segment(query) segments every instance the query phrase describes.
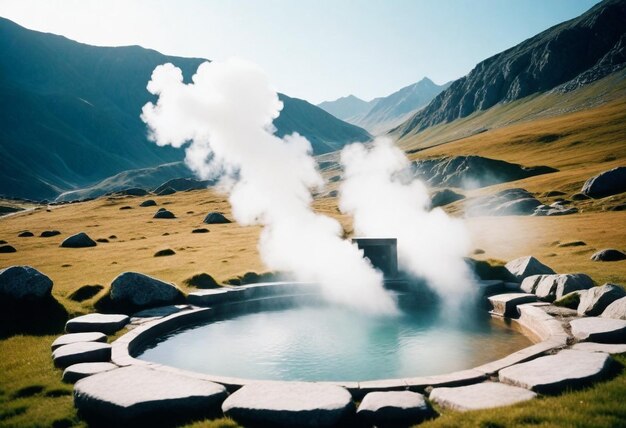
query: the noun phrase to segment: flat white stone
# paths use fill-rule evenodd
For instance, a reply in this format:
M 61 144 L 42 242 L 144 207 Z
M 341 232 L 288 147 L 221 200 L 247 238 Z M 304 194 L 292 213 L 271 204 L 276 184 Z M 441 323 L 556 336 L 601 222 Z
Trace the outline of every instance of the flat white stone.
M 66 367 L 74 364 L 88 362 L 105 362 L 110 360 L 111 354 L 111 345 L 106 343 L 94 342 L 78 342 L 61 346 L 53 351 L 52 355 L 55 365 L 62 367 Z
M 72 333 L 63 335 L 59 337 L 53 342 L 51 346 L 52 350 L 64 345 L 80 342 L 106 342 L 107 338 L 105 334 L 98 332 L 87 332 L 85 333 Z
M 105 314 L 93 313 L 74 318 L 66 322 L 65 330 L 70 333 L 85 332 L 101 332 L 107 334 L 112 334 L 116 332 L 126 325 L 129 321 L 129 317 L 127 315 L 119 314 Z
M 76 407 L 89 420 L 98 421 L 101 425 L 103 420 L 110 421 L 112 426 L 132 422 L 142 426 L 156 426 L 171 418 L 195 418 L 213 414 L 226 396 L 226 389 L 221 385 L 208 381 L 164 371 L 159 371 L 137 366 L 130 366 L 93 375 L 80 380 L 74 385 L 74 402 Z
M 512 317 L 518 317 L 519 315 L 517 308 L 518 305 L 537 301 L 537 297 L 533 294 L 523 293 L 507 293 L 505 294 L 501 294 L 489 297 L 488 299 L 493 308 L 492 312 L 499 315 L 511 318 Z
M 432 414 L 432 410 L 426 401 L 423 395 L 415 392 L 407 391 L 391 391 L 387 392 L 372 392 L 365 395 L 357 410 L 357 416 L 366 423 L 373 425 L 398 424 L 400 423 L 409 424 L 418 423 L 428 417 Z
M 613 319 L 609 318 L 589 317 L 587 318 L 582 318 L 570 321 L 570 325 L 572 333 L 576 338 L 582 341 L 589 341 L 605 343 L 626 343 L 626 320 Z
M 590 342 L 581 342 L 573 345 L 571 349 L 590 352 L 604 352 L 610 354 L 617 354 L 626 353 L 626 344 L 609 344 Z
M 429 399 L 443 407 L 459 411 L 483 409 L 505 406 L 514 404 L 531 399 L 536 397 L 536 393 L 525 389 L 500 383 L 490 382 L 486 382 L 467 386 L 434 388 L 430 395 Z
M 95 374 L 117 369 L 117 365 L 107 362 L 95 362 L 91 363 L 78 363 L 70 366 L 65 369 L 62 378 L 64 382 L 73 383 L 81 379 Z
M 263 425 L 287 427 L 306 427 L 335 426 L 348 414 L 352 411 L 354 407 L 350 393 L 344 388 L 337 386 L 326 384 L 303 382 L 256 382 L 244 386 L 228 397 L 222 405 L 223 412 L 228 416 L 245 425 Z
M 540 393 L 557 393 L 569 388 L 574 388 L 588 384 L 603 377 L 608 370 L 612 359 L 607 353 L 588 352 L 573 350 L 563 350 L 557 354 L 538 358 L 529 362 L 522 363 L 503 369 L 498 373 L 500 382 L 522 387 Z

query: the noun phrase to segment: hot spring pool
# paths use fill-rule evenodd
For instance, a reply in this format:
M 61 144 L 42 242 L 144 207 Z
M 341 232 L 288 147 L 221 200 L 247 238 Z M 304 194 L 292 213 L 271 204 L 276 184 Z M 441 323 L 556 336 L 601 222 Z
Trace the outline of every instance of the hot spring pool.
M 528 338 L 485 313 L 460 321 L 447 321 L 434 310 L 419 308 L 404 311 L 398 316 L 372 316 L 338 307 L 320 304 L 310 304 L 279 309 L 244 313 L 236 316 L 217 318 L 205 324 L 192 326 L 175 331 L 144 348 L 137 358 L 179 368 L 218 376 L 270 380 L 339 381 L 360 381 L 389 378 L 412 377 L 439 374 L 471 368 L 502 357 L 532 344 Z

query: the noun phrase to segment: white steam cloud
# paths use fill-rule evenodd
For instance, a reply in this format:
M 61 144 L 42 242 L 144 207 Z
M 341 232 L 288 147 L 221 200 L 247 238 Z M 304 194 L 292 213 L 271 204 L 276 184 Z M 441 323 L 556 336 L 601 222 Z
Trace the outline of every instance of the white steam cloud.
M 450 218 L 441 208 L 430 209 L 430 200 L 425 184 L 413 178 L 409 168 L 410 163 L 402 151 L 388 138 L 378 138 L 370 148 L 360 144 L 353 144 L 345 147 L 340 154 L 344 172 L 344 179 L 340 189 L 340 210 L 353 216 L 355 234 L 371 237 L 397 237 L 399 264 L 403 270 L 426 280 L 446 305 L 458 305 L 474 289 L 472 285 L 473 277 L 463 258 L 470 248 L 470 239 L 462 220 Z
M 182 71 L 171 64 L 157 66 L 147 87 L 151 93 L 158 96 L 158 102 L 144 105 L 141 118 L 149 126 L 151 138 L 159 145 L 186 146 L 186 163 L 201 178 L 221 177 L 229 182 L 230 201 L 235 220 L 243 225 L 260 224 L 264 226 L 259 245 L 261 257 L 270 269 L 293 272 L 299 280 L 319 283 L 327 297 L 337 302 L 370 311 L 389 313 L 395 311 L 395 303 L 382 286 L 382 274 L 365 261 L 357 247 L 341 238 L 342 228 L 336 220 L 315 213 L 311 208 L 311 190 L 323 186 L 323 180 L 316 167 L 309 141 L 296 133 L 282 139 L 275 136 L 272 122 L 279 114 L 283 106 L 264 73 L 254 64 L 238 59 L 232 59 L 222 62 L 202 63 L 189 84 L 183 83 Z

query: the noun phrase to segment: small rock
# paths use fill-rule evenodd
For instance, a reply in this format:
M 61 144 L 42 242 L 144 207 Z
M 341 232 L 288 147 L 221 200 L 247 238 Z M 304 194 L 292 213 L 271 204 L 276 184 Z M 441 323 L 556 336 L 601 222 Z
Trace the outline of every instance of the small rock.
M 164 249 L 157 251 L 154 255 L 154 257 L 159 257 L 175 255 L 176 254 L 174 250 L 170 249 Z
M 130 206 L 123 206 L 118 209 L 120 210 L 129 210 L 133 208 Z
M 114 279 L 111 285 L 110 297 L 112 302 L 126 303 L 139 307 L 161 305 L 173 304 L 182 297 L 181 291 L 175 286 L 144 274 L 133 272 L 124 272 Z
M 156 206 L 157 204 L 155 200 L 149 199 L 144 201 L 138 206 L 143 207 L 145 207 Z
M 567 242 L 558 244 L 558 247 L 564 247 L 562 248 L 571 247 L 585 246 L 587 245 L 585 242 L 581 241 L 571 241 Z
M 9 245 L 8 245 L 4 245 L 0 246 L 0 253 L 14 253 L 18 251 L 13 246 Z
M 607 283 L 601 286 L 591 288 L 585 293 L 581 295 L 580 302 L 577 309 L 579 315 L 596 316 L 600 315 L 608 306 L 616 300 L 626 296 L 626 292 L 624 289 L 617 285 Z
M 198 229 L 193 229 L 191 233 L 208 233 L 210 232 L 209 229 L 205 228 L 196 228 Z
M 581 191 L 584 194 L 593 198 L 600 198 L 626 192 L 626 167 L 617 167 L 607 171 L 605 171 L 587 180 L 584 184 Z
M 543 394 L 554 394 L 568 389 L 581 387 L 604 377 L 610 369 L 612 359 L 608 354 L 570 350 L 562 350 L 558 354 L 541 357 L 531 361 L 514 365 L 500 370 L 499 375 L 500 382 L 522 387 Z
M 609 318 L 590 317 L 577 319 L 570 321 L 570 325 L 572 333 L 578 340 L 605 343 L 626 343 L 626 320 L 613 319 Z
M 111 345 L 105 343 L 95 342 L 78 342 L 61 346 L 54 350 L 52 355 L 55 365 L 59 367 L 67 367 L 73 364 L 91 362 L 106 362 L 110 360 L 111 354 Z
M 222 213 L 218 212 L 210 212 L 205 218 L 203 222 L 209 224 L 224 224 L 231 223 L 231 221 L 226 218 Z
M 171 212 L 165 209 L 161 208 L 160 210 L 156 212 L 153 218 L 158 219 L 172 219 L 176 218 L 174 214 Z
M 28 231 L 24 231 L 20 233 L 19 232 L 18 237 L 32 237 L 35 235 L 32 232 Z
M 95 241 L 93 241 L 84 231 L 79 233 L 71 236 L 67 238 L 61 243 L 60 247 L 71 248 L 80 248 L 93 247 L 97 245 Z
M 51 347 L 53 351 L 61 346 L 81 342 L 101 342 L 106 343 L 107 339 L 106 335 L 100 332 L 86 332 L 82 333 L 71 333 L 63 335 L 59 337 L 52 343 Z
M 284 427 L 326 427 L 335 426 L 352 411 L 354 406 L 350 393 L 344 388 L 330 384 L 299 382 L 276 382 L 258 382 L 247 384 L 233 393 L 223 402 L 222 409 L 225 415 L 244 425 L 258 425 Z
M 39 300 L 49 297 L 52 289 L 53 283 L 50 278 L 30 266 L 11 266 L 0 270 L 0 294 L 16 300 Z
M 49 230 L 47 231 L 43 231 L 40 235 L 40 237 L 51 237 L 56 236 L 61 234 L 61 232 L 57 230 Z
M 100 238 L 96 239 L 96 242 L 101 243 L 109 243 L 110 241 L 108 239 L 104 238 Z
M 601 315 L 601 317 L 605 318 L 609 318 L 626 320 L 626 297 L 618 299 L 609 305 L 607 307 Z
M 423 395 L 415 392 L 407 391 L 389 391 L 387 392 L 371 392 L 366 395 L 361 402 L 357 410 L 357 416 L 369 425 L 374 426 L 379 426 L 403 424 L 405 425 L 416 424 L 430 417 L 433 412 Z
M 444 387 L 434 388 L 429 396 L 430 400 L 445 408 L 449 408 L 458 411 L 485 409 L 510 405 L 535 398 L 537 394 L 526 389 L 494 382 L 485 382 L 483 383 L 458 387 Z
M 127 315 L 119 314 L 105 314 L 93 313 L 74 318 L 66 322 L 65 330 L 69 333 L 88 332 L 100 332 L 106 334 L 113 334 L 121 329 L 129 322 L 129 318 Z
M 542 263 L 533 256 L 526 256 L 508 262 L 505 267 L 517 281 L 521 282 L 525 278 L 532 275 L 551 274 L 555 273 L 552 269 Z
M 79 363 L 71 365 L 64 370 L 62 378 L 63 381 L 69 383 L 74 383 L 83 378 L 93 375 L 113 370 L 119 368 L 118 366 L 109 362 L 89 362 L 85 363 Z
M 81 302 L 89 299 L 93 297 L 99 293 L 104 287 L 101 285 L 96 284 L 94 285 L 85 285 L 78 288 L 68 295 L 69 299 L 74 301 Z
M 616 249 L 604 249 L 595 253 L 591 256 L 591 260 L 596 261 L 606 261 L 604 262 L 617 261 L 626 260 L 626 256 L 623 252 Z
M 3 245 L 8 243 L 8 242 L 4 240 L 0 240 L 0 245 Z

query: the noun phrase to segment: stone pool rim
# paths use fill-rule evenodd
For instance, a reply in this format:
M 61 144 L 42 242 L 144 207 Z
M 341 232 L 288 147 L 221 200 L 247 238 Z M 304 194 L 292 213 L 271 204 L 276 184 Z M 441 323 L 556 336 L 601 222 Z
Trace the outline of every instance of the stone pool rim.
M 183 327 L 210 320 L 227 306 L 247 303 L 297 298 L 315 294 L 316 288 L 313 284 L 293 282 L 271 282 L 190 293 L 190 303 L 199 302 L 199 297 L 208 296 L 214 300 L 210 307 L 193 306 L 189 309 L 178 312 L 140 325 L 126 333 L 112 343 L 111 361 L 120 367 L 139 366 L 208 381 L 224 385 L 229 391 L 233 391 L 245 385 L 261 381 L 257 379 L 221 376 L 201 373 L 143 360 L 134 357 L 143 346 L 163 335 Z M 517 325 L 520 331 L 536 343 L 497 360 L 469 369 L 436 375 L 362 381 L 310 381 L 310 383 L 320 383 L 340 386 L 345 388 L 354 396 L 361 396 L 369 392 L 380 391 L 409 390 L 423 392 L 427 387 L 460 386 L 481 382 L 500 370 L 518 363 L 527 361 L 567 345 L 568 335 L 559 321 L 539 308 L 545 303 L 528 303 L 517 306 L 520 314 L 518 319 L 504 318 Z

